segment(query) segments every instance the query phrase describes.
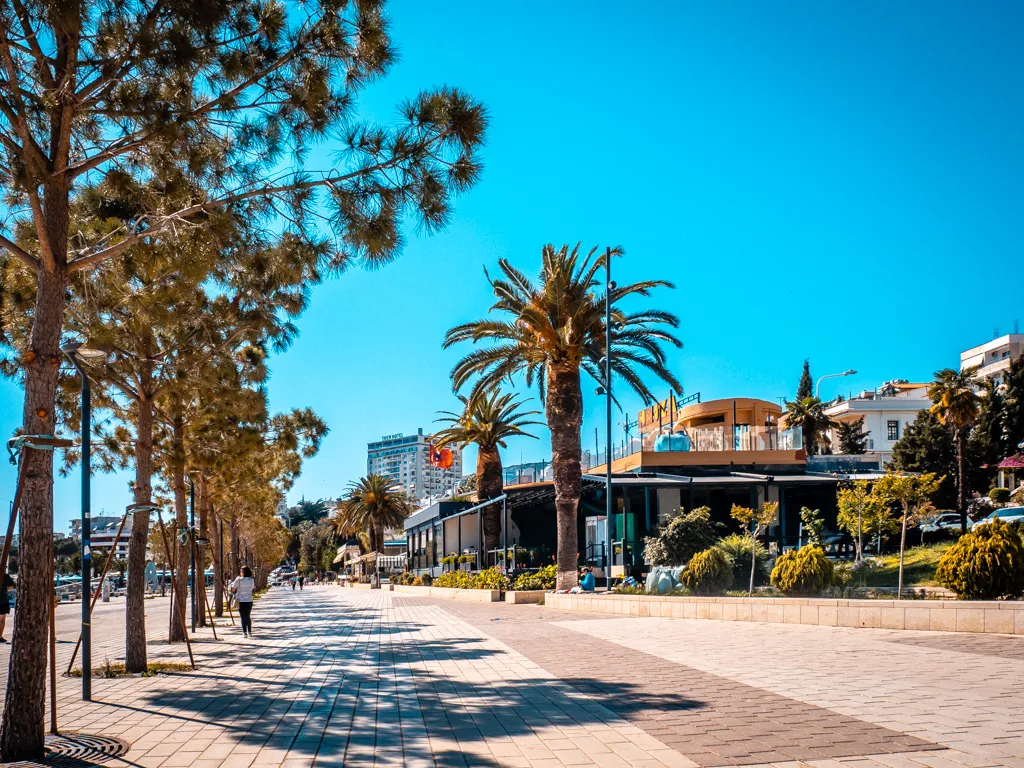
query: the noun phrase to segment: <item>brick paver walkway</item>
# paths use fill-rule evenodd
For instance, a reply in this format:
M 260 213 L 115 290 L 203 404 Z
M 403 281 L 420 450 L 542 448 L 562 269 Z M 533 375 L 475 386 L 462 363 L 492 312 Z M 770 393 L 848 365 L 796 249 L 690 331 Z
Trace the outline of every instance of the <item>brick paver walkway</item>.
M 218 643 L 203 629 L 194 645 L 199 669 L 185 674 L 94 681 L 94 703 L 79 701 L 80 681 L 61 677 L 58 701 L 64 730 L 116 736 L 133 745 L 126 758 L 107 765 L 148 768 L 346 765 L 629 766 L 807 765 L 828 768 L 841 764 L 895 768 L 1002 765 L 1024 768 L 1024 663 L 1012 638 L 952 638 L 941 634 L 639 618 L 614 619 L 560 613 L 541 607 L 425 600 L 385 592 L 316 587 L 301 592 L 273 591 L 255 606 L 256 639 L 246 640 L 227 627 Z M 153 660 L 182 660 L 184 648 L 166 646 L 166 606 L 154 602 L 149 621 Z M 99 649 L 114 662 L 119 658 L 124 620 L 111 608 L 97 629 Z M 58 655 L 67 659 L 75 637 L 65 630 Z M 6 671 L 8 649 L 0 646 L 0 665 Z

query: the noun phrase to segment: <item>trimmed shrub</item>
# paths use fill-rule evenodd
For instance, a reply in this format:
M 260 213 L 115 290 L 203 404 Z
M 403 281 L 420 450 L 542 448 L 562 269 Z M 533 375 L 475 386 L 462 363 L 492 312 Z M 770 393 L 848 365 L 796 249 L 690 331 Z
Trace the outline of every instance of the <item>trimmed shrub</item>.
M 991 501 L 996 504 L 1006 504 L 1010 499 L 1011 490 L 1007 488 L 998 487 L 990 490 L 988 496 Z
M 686 513 L 680 512 L 664 526 L 657 537 L 645 537 L 644 557 L 654 565 L 683 565 L 689 562 L 694 555 L 714 545 L 719 537 L 720 524 L 711 520 L 710 507 L 700 507 Z
M 744 535 L 732 534 L 720 540 L 715 546 L 723 550 L 731 558 L 733 578 L 732 585 L 737 588 L 749 585 L 751 565 L 751 537 Z M 770 578 L 770 556 L 767 550 L 758 541 L 756 548 L 755 586 L 768 585 Z
M 420 581 L 422 586 L 432 586 L 433 580 L 433 576 L 429 573 L 424 573 L 418 577 L 419 581 Z
M 820 547 L 811 545 L 797 550 L 788 552 L 779 557 L 770 577 L 771 585 L 786 595 L 812 595 L 819 594 L 832 585 L 834 578 L 834 566 Z
M 492 567 L 478 572 L 473 579 L 473 588 L 478 589 L 499 590 L 506 591 L 510 589 L 510 582 L 507 576 L 496 568 Z
M 731 586 L 733 577 L 731 559 L 723 550 L 717 547 L 711 547 L 692 556 L 682 575 L 681 583 L 695 595 L 710 595 L 721 594 Z
M 474 588 L 473 582 L 474 578 L 470 573 L 459 570 L 444 573 L 438 576 L 433 582 L 432 586 L 443 588 L 468 589 Z
M 514 584 L 514 589 L 526 591 L 531 590 L 549 590 L 555 588 L 557 573 L 557 568 L 555 564 L 543 567 L 537 573 L 525 573 L 520 575 L 516 580 Z
M 959 539 L 940 559 L 935 578 L 944 586 L 955 592 L 960 599 L 987 600 L 1005 598 L 1018 598 L 1024 591 L 1024 544 L 1018 531 L 1013 527 L 997 519 L 992 522 L 977 527 Z

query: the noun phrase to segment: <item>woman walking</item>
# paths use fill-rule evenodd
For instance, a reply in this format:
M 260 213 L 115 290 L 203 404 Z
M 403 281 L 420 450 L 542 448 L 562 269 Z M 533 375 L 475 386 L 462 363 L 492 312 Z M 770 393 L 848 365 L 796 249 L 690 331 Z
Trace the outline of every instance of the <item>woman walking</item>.
M 251 614 L 253 602 L 254 581 L 252 577 L 252 572 L 249 566 L 243 566 L 239 576 L 228 587 L 237 601 L 243 634 L 246 638 L 252 636 Z

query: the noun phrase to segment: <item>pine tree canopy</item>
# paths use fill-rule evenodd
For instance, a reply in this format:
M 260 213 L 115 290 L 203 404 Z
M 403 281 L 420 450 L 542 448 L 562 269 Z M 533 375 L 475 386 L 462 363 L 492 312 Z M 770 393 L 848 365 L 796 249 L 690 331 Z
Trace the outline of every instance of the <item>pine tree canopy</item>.
M 466 94 L 448 87 L 420 93 L 401 106 L 402 123 L 387 128 L 357 120 L 358 96 L 365 87 L 387 73 L 395 57 L 383 2 L 265 2 L 261 0 L 205 0 L 201 3 L 124 0 L 57 4 L 43 0 L 22 0 L 0 9 L 0 49 L 6 62 L 0 83 L 0 172 L 10 197 L 4 206 L 20 212 L 14 232 L 0 232 L 0 245 L 32 268 L 85 270 L 140 242 L 175 236 L 221 211 L 285 223 L 286 232 L 319 249 L 331 243 L 327 264 L 339 266 L 356 257 L 372 261 L 393 257 L 402 246 L 401 221 L 407 214 L 429 230 L 448 223 L 452 196 L 474 184 L 481 169 L 476 155 L 487 123 L 486 111 Z M 116 222 L 103 233 L 75 231 L 68 244 L 52 241 L 40 216 L 70 197 L 92 194 L 102 201 L 96 216 Z M 309 148 L 324 141 L 342 150 L 334 168 L 307 167 Z M 23 247 L 18 227 L 36 230 L 35 245 Z M 123 224 L 123 200 L 132 197 L 132 223 Z

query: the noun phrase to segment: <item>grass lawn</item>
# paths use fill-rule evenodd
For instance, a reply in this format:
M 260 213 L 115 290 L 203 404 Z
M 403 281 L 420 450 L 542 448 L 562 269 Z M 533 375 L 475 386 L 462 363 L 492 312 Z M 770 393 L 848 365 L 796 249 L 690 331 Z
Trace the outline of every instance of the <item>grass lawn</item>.
M 907 549 L 904 558 L 904 586 L 940 586 L 935 580 L 935 574 L 940 558 L 954 543 L 950 541 L 946 541 Z M 896 587 L 898 582 L 899 552 L 883 556 L 881 566 L 864 572 L 864 574 L 855 576 L 852 585 L 857 586 L 888 587 Z

